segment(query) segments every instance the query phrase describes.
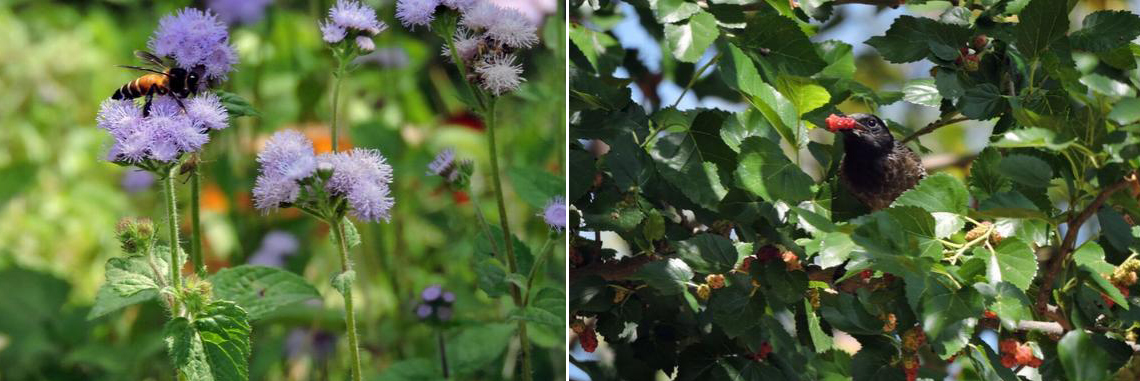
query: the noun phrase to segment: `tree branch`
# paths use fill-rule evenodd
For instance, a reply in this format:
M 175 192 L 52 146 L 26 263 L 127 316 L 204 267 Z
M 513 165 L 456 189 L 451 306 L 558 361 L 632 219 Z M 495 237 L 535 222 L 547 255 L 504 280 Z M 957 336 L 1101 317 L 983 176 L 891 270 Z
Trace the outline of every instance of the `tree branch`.
M 1124 188 L 1137 179 L 1134 173 L 1124 179 L 1103 189 L 1091 203 L 1078 215 L 1068 221 L 1068 228 L 1057 253 L 1048 264 L 1049 268 L 1045 273 L 1036 300 L 1036 310 L 1043 315 L 1047 315 L 1047 308 L 1049 296 L 1052 291 L 1055 278 L 1062 268 L 1073 250 L 1080 229 L 1085 222 L 1094 215 L 1113 193 Z M 1061 314 L 1056 314 L 1053 318 L 1059 322 L 1068 321 Z
M 949 119 L 940 119 L 931 123 L 919 130 L 901 140 L 901 144 L 905 144 L 923 135 L 928 134 L 944 126 L 968 120 L 970 118 L 962 117 Z

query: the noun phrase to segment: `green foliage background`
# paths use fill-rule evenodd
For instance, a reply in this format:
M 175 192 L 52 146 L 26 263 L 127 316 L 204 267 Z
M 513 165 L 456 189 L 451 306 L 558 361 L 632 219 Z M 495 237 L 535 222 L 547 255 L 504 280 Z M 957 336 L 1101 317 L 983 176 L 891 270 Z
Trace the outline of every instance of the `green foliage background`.
M 171 379 L 172 373 L 161 335 L 165 317 L 155 302 L 86 321 L 107 260 L 121 255 L 113 230 L 119 217 L 148 216 L 161 225 L 162 199 L 158 183 L 139 193 L 126 193 L 119 184 L 125 169 L 103 160 L 110 136 L 94 127 L 99 103 L 135 75 L 114 65 L 135 63 L 131 51 L 144 48 L 160 17 L 184 6 L 203 7 L 199 1 L 4 1 L 0 7 L 0 249 L 0 289 L 8 290 L 0 302 L 0 379 L 105 380 Z M 457 294 L 455 322 L 446 329 L 453 374 L 464 379 L 502 379 L 505 360 L 518 350 L 507 345 L 514 332 L 509 301 L 480 290 L 473 263 L 487 254 L 487 241 L 478 237 L 473 205 L 495 222 L 484 133 L 457 97 L 458 74 L 439 57 L 441 41 L 427 30 L 407 31 L 394 18 L 394 1 L 366 1 L 391 28 L 375 39 L 379 49 L 406 55 L 406 63 L 392 67 L 368 63 L 350 74 L 341 95 L 342 134 L 351 146 L 380 148 L 394 168 L 396 205 L 391 224 L 357 224 L 364 243 L 351 251 L 357 266 L 357 305 L 367 379 L 430 379 L 439 377 L 435 332 L 411 313 L 420 290 L 436 282 Z M 296 304 L 253 323 L 250 380 L 345 379 L 347 340 L 339 339 L 333 357 L 322 360 L 309 354 L 287 357 L 284 349 L 291 330 L 343 332 L 342 302 L 327 280 L 340 268 L 326 225 L 293 212 L 262 215 L 250 207 L 249 194 L 256 172 L 255 154 L 270 133 L 285 128 L 301 129 L 320 145 L 327 146 L 333 60 L 316 27 L 332 1 L 274 1 L 260 23 L 230 27 L 241 62 L 222 88 L 248 99 L 261 116 L 237 118 L 231 127 L 214 136 L 203 156 L 205 251 L 211 272 L 246 262 L 268 232 L 283 229 L 302 243 L 296 255 L 287 258 L 286 268 L 316 285 L 324 300 L 320 306 Z M 562 193 L 563 149 L 564 101 L 565 29 L 561 12 L 550 15 L 540 33 L 543 43 L 524 57 L 526 84 L 501 104 L 499 139 L 508 207 L 515 234 L 530 251 L 539 251 L 550 230 L 536 215 L 548 198 Z M 454 195 L 424 172 L 435 153 L 448 145 L 476 163 L 473 195 Z M 538 379 L 559 378 L 564 374 L 563 322 L 530 325 Z M 558 298 L 563 288 L 561 237 L 557 239 L 535 286 Z M 548 305 L 553 316 L 562 316 L 561 303 Z M 189 199 L 185 184 L 179 183 L 181 203 Z
M 605 341 L 597 357 L 578 352 L 571 361 L 594 380 L 616 379 L 741 380 L 903 380 L 905 360 L 920 359 L 919 379 L 1070 380 L 1136 379 L 1135 332 L 1139 303 L 1137 287 L 1112 274 L 1140 248 L 1136 172 L 1140 166 L 1137 101 L 1140 18 L 1120 2 L 1046 0 L 908 1 L 884 33 L 859 38 L 874 51 L 856 55 L 852 45 L 819 37 L 851 19 L 847 7 L 898 6 L 898 1 L 665 0 L 573 1 L 571 17 L 570 200 L 572 204 L 570 315 Z M 925 159 L 931 174 L 887 209 L 870 213 L 835 180 L 843 147 L 819 129 L 828 115 L 853 112 L 892 113 L 889 129 Z M 982 339 L 995 337 L 1029 342 L 1044 365 L 1014 374 Z M 649 34 L 648 45 L 619 41 L 625 12 Z M 742 267 L 744 259 L 770 249 L 794 253 L 790 267 L 778 259 Z M 925 333 L 926 345 L 905 348 L 900 337 L 911 328 Z M 1003 240 L 965 237 L 985 220 Z M 664 96 L 668 84 L 695 95 L 696 103 Z M 724 274 L 727 285 L 706 296 L 709 275 Z M 645 62 L 645 45 L 661 47 L 661 62 Z M 763 361 L 753 359 L 766 345 L 773 351 Z M 978 54 L 977 66 L 969 69 L 965 54 Z M 727 105 L 733 113 L 707 105 Z

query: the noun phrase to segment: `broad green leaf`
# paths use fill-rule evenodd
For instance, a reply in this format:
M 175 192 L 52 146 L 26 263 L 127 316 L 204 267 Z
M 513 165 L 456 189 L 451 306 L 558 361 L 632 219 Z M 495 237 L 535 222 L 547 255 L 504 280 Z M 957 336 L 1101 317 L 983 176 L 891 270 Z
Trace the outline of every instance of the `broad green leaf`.
M 766 83 L 761 82 L 756 84 L 754 89 L 755 93 L 752 99 L 751 105 L 760 111 L 764 117 L 789 144 L 796 145 L 801 143 L 805 137 L 805 131 L 801 124 L 794 104 L 774 88 Z
M 851 373 L 853 381 L 901 381 L 906 379 L 901 367 L 894 363 L 899 356 L 895 345 L 886 336 L 868 336 L 860 340 L 862 348 L 851 358 Z
M 741 335 L 759 325 L 764 314 L 765 304 L 761 294 L 752 292 L 751 278 L 742 274 L 731 274 L 726 276 L 726 287 L 712 291 L 707 310 L 711 313 L 712 318 L 728 337 L 733 338 Z
M 876 36 L 868 39 L 865 43 L 874 47 L 885 60 L 894 63 L 903 63 L 917 61 L 927 57 L 938 58 L 947 61 L 953 61 L 958 55 L 957 49 L 965 44 L 971 36 L 970 30 L 966 26 L 945 23 L 926 18 L 904 15 L 897 18 L 883 36 Z
M 139 292 L 158 289 L 155 274 L 145 255 L 133 255 L 135 256 L 112 258 L 107 261 L 105 269 L 106 282 L 105 286 L 116 292 L 121 297 L 130 297 Z M 159 272 L 167 269 L 165 261 L 155 258 L 154 266 Z
M 1053 176 L 1052 168 L 1043 160 L 1032 156 L 1022 155 L 1011 155 L 1001 159 L 997 169 L 1000 173 L 1013 181 L 1030 187 L 1047 188 Z
M 759 96 L 761 92 L 767 90 L 762 88 L 766 86 L 770 88 L 763 80 L 759 74 L 755 64 L 741 49 L 734 44 L 725 44 L 726 50 L 718 64 L 718 71 L 722 79 L 729 87 L 740 90 L 746 94 L 754 96 Z
M 700 7 L 696 4 L 682 0 L 649 0 L 649 6 L 653 11 L 658 22 L 663 24 L 680 22 L 701 11 Z
M 995 255 L 991 256 L 988 250 L 978 248 L 974 249 L 975 256 L 984 256 L 987 261 L 987 270 L 989 281 L 993 284 L 1008 282 L 1023 291 L 1027 290 L 1036 274 L 1037 268 L 1036 257 L 1031 247 L 1016 237 L 1007 237 L 995 249 Z
M 1002 160 L 1002 157 L 998 150 L 992 147 L 987 147 L 975 158 L 970 167 L 968 181 L 970 192 L 977 200 L 984 200 L 994 194 L 1008 191 L 1012 188 L 1010 180 L 1003 176 L 998 168 L 999 164 Z
M 824 332 L 820 324 L 820 318 L 812 307 L 810 302 L 806 297 L 803 301 L 808 325 L 809 334 L 812 340 L 812 343 L 816 353 L 823 353 L 833 349 L 833 338 Z
M 478 263 L 475 267 L 476 278 L 478 286 L 492 298 L 498 297 L 504 294 L 508 288 L 506 277 L 507 271 L 505 266 L 496 258 L 485 258 Z
M 109 286 L 103 285 L 98 291 L 93 305 L 87 316 L 87 320 L 93 320 L 101 317 L 131 305 L 138 304 L 152 300 L 156 298 L 158 294 L 158 290 L 148 290 L 138 292 L 129 297 L 124 297 Z
M 470 326 L 454 337 L 447 338 L 447 348 L 448 360 L 453 372 L 458 375 L 470 375 L 481 370 L 484 370 L 502 356 L 515 332 L 516 323 L 500 323 L 498 324 L 480 324 Z
M 1087 15 L 1082 23 L 1082 28 L 1070 35 L 1072 45 L 1080 49 L 1096 52 L 1105 52 L 1123 46 L 1140 36 L 1140 17 L 1128 11 L 1100 10 Z
M 220 103 L 225 107 L 231 119 L 244 116 L 259 117 L 260 113 L 245 99 L 237 94 L 221 90 L 216 91 L 216 93 L 219 98 Z
M 809 112 L 827 104 L 830 100 L 830 95 L 826 89 L 818 84 L 813 80 L 809 78 L 785 75 L 782 75 L 777 78 L 777 85 L 778 91 L 786 97 L 792 104 L 796 111 L 797 116 L 801 116 Z
M 176 317 L 165 325 L 163 333 L 167 346 L 167 350 L 178 373 L 188 381 L 215 381 L 201 341 L 198 334 L 188 319 L 184 317 Z
M 609 169 L 615 184 L 621 189 L 641 188 L 651 180 L 656 169 L 653 161 L 649 154 L 637 143 L 633 139 L 632 134 L 625 134 L 610 140 L 610 150 L 605 161 L 605 168 Z M 558 188 L 553 187 L 553 182 L 548 182 L 541 192 L 553 195 L 561 193 L 561 181 L 557 177 L 550 180 L 559 180 Z M 594 179 L 590 178 L 586 186 L 593 184 Z M 554 177 L 547 173 L 544 175 Z
M 478 259 L 493 257 L 499 258 L 500 260 L 506 257 L 506 247 L 504 239 L 504 235 L 500 227 L 496 225 L 489 225 L 488 228 L 493 244 L 488 239 L 486 234 L 479 233 L 476 238 L 475 243 L 475 251 Z M 516 235 L 512 234 L 511 238 L 516 259 L 517 269 L 518 273 L 529 273 L 531 267 L 534 262 L 534 257 L 527 245 L 519 239 Z M 497 254 L 492 250 L 496 247 L 499 251 Z M 640 222 L 641 217 L 638 217 L 636 221 Z
M 1001 282 L 994 285 L 982 283 L 977 283 L 973 286 L 988 299 L 992 301 L 988 309 L 992 311 L 999 317 L 1003 326 L 1007 329 L 1014 329 L 1021 320 L 1033 320 L 1033 315 L 1030 309 L 1032 303 L 1024 291 L 1008 282 Z
M 1019 22 L 1014 29 L 1017 47 L 1020 52 L 1029 58 L 1034 58 L 1043 51 L 1054 41 L 1062 37 L 1067 33 L 1069 26 L 1068 14 L 1069 10 L 1067 1 L 1044 0 L 1031 0 L 1022 10 L 1019 15 Z
M 1094 240 L 1089 240 L 1084 243 L 1073 252 L 1072 256 L 1074 263 L 1080 266 L 1087 266 L 1096 273 L 1105 275 L 1112 274 L 1116 266 L 1108 263 L 1105 259 L 1105 253 L 1102 247 Z
M 562 195 L 564 191 L 564 181 L 561 174 L 556 175 L 546 170 L 534 167 L 513 167 L 506 172 L 513 188 L 520 198 L 533 208 L 540 210 L 546 206 L 554 196 Z
M 651 287 L 666 295 L 673 295 L 685 292 L 688 282 L 693 278 L 694 274 L 688 264 L 681 260 L 676 258 L 670 258 L 651 262 L 642 266 L 633 277 L 645 282 Z
M 1108 379 L 1109 373 L 1107 367 L 1108 359 L 1105 352 L 1094 344 L 1090 334 L 1081 329 L 1076 329 L 1066 333 L 1058 343 L 1057 350 L 1059 359 L 1066 376 L 1071 381 L 1103 381 Z
M 759 15 L 748 22 L 746 28 L 737 35 L 736 44 L 747 52 L 754 52 L 753 58 L 762 63 L 770 65 L 774 71 L 787 73 L 800 76 L 810 76 L 822 70 L 827 64 L 816 52 L 814 46 L 795 21 L 774 12 L 767 12 Z
M 840 293 L 833 297 L 825 296 L 820 309 L 821 316 L 832 326 L 846 333 L 860 335 L 878 335 L 882 333 L 883 322 L 874 315 L 868 312 L 864 306 L 858 301 L 856 296 L 846 293 Z
M 524 308 L 516 308 L 508 312 L 507 321 L 525 321 L 555 327 L 563 327 L 563 318 L 546 310 L 534 307 L 526 307 Z
M 741 146 L 740 164 L 736 169 L 735 174 L 742 187 L 770 202 L 783 201 L 790 203 L 796 203 L 812 198 L 811 187 L 813 180 L 786 157 L 778 145 L 770 140 L 756 137 L 746 138 Z
M 941 106 L 942 97 L 935 85 L 934 79 L 925 78 L 927 79 L 914 79 L 907 82 L 904 86 L 902 91 L 904 95 L 903 99 L 908 102 L 920 105 L 937 108 Z
M 900 195 L 893 204 L 900 206 L 915 206 L 931 212 L 944 212 L 965 215 L 968 208 L 969 194 L 962 182 L 956 178 L 944 172 L 939 172 L 920 181 L 916 187 Z
M 1128 310 L 1129 306 L 1122 293 L 1102 275 L 1098 273 L 1092 268 L 1086 265 L 1078 265 L 1079 274 L 1091 288 L 1109 297 L 1114 302 L 1122 308 Z
M 1057 151 L 1065 149 L 1075 140 L 1071 138 L 1062 138 L 1052 131 L 1038 127 L 1030 127 L 1005 132 L 998 141 L 992 144 L 993 147 L 1002 148 L 1045 148 Z
M 984 380 L 1019 381 L 1021 380 L 1014 374 L 1012 370 L 1002 365 L 1000 358 L 988 345 L 982 344 L 969 344 L 969 357 L 974 365 L 975 370 L 978 371 Z
M 719 35 L 716 19 L 710 13 L 700 11 L 690 17 L 686 23 L 678 24 L 666 24 L 664 28 L 666 40 L 674 57 L 683 62 L 696 63 Z
M 968 341 L 973 332 L 977 317 L 983 313 L 983 299 L 980 293 L 972 288 L 954 289 L 943 284 L 944 278 L 928 283 L 930 287 L 924 296 L 920 317 L 923 328 L 935 352 L 944 357 L 951 355 L 963 348 Z
M 570 173 L 569 178 L 569 192 L 567 201 L 573 203 L 586 194 L 593 183 L 596 172 L 596 166 L 594 156 L 584 150 L 576 149 L 570 149 L 568 154 L 569 158 Z
M 608 34 L 603 32 L 596 32 L 586 27 L 576 23 L 571 23 L 569 29 L 569 39 L 579 49 L 594 68 L 595 72 L 604 72 L 604 67 L 600 61 L 600 56 L 604 54 L 608 49 L 620 46 L 617 40 Z
M 250 343 L 250 336 L 251 328 L 248 322 L 246 313 L 234 303 L 227 301 L 215 301 L 209 305 L 204 313 L 198 315 L 192 323 L 201 341 L 211 373 L 215 381 L 242 380 L 248 380 L 248 372 L 249 358 L 251 352 Z
M 818 75 L 822 77 L 837 78 L 844 78 L 848 79 L 853 78 L 856 72 L 856 67 L 851 45 L 837 40 L 826 40 L 815 45 L 821 58 L 829 64 Z
M 718 111 L 702 111 L 696 117 L 689 128 L 680 133 L 670 133 L 660 138 L 651 153 L 654 160 L 658 163 L 657 168 L 665 180 L 680 190 L 687 198 L 695 203 L 714 211 L 718 203 L 728 192 L 721 178 L 721 170 L 729 171 L 736 166 L 736 153 L 722 141 L 719 133 L 727 117 L 726 113 Z
M 1120 252 L 1128 252 L 1135 239 L 1131 233 L 1132 226 L 1126 221 L 1121 213 L 1112 208 L 1103 208 L 1096 213 L 1101 230 L 1101 234 L 1112 248 Z
M 1021 218 L 1033 218 L 1043 220 L 1047 220 L 1047 216 L 1030 200 L 1020 192 L 1014 191 L 1004 192 L 994 194 L 980 203 L 978 210 L 983 214 L 990 217 Z
M 1096 73 L 1091 73 L 1081 77 L 1079 81 L 1094 91 L 1104 95 L 1115 97 L 1132 97 L 1136 96 L 1136 91 L 1127 84 L 1118 81 Z
M 1117 102 L 1107 116 L 1111 120 L 1119 125 L 1126 125 L 1134 123 L 1140 119 L 1140 98 L 1124 98 Z
M 248 265 L 242 265 L 237 267 L 222 269 L 209 278 L 215 295 L 218 299 L 234 301 L 247 312 L 250 320 L 257 320 L 269 315 L 277 309 L 307 300 L 320 298 L 318 291 L 300 276 L 288 271 L 272 267 Z
M 445 380 L 439 367 L 439 360 L 434 358 L 430 359 L 426 358 L 414 358 L 399 361 L 392 363 L 384 368 L 376 380 L 379 381 L 436 381 Z
M 832 232 L 824 234 L 820 239 L 820 248 L 818 254 L 817 264 L 823 269 L 839 266 L 848 259 L 850 255 L 857 247 L 848 234 L 840 232 Z
M 979 85 L 967 88 L 964 94 L 960 99 L 958 104 L 959 111 L 965 116 L 977 120 L 987 120 L 999 116 L 1006 107 L 1007 103 L 1000 93 L 1000 91 L 994 84 L 984 83 Z
M 680 257 L 691 266 L 693 271 L 700 273 L 720 274 L 729 272 L 734 266 L 737 260 L 737 253 L 730 240 L 720 235 L 709 233 L 701 233 L 687 240 L 676 242 L 676 249 Z

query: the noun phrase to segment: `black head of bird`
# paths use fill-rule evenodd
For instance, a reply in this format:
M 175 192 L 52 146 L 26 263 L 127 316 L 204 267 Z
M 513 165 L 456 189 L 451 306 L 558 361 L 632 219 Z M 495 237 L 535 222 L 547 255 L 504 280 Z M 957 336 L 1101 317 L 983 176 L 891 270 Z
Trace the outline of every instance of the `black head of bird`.
M 903 192 L 914 187 L 925 174 L 920 158 L 909 149 L 895 140 L 883 120 L 874 115 L 859 113 L 846 116 L 831 115 L 827 120 L 827 129 L 843 136 L 845 153 L 841 164 L 840 179 L 856 198 L 875 210 L 886 208 Z

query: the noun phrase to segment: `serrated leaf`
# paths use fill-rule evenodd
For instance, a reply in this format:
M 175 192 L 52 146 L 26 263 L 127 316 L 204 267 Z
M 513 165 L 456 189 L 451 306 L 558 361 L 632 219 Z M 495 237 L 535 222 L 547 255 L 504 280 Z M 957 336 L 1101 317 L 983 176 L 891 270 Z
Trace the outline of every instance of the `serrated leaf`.
M 1010 180 L 1001 175 L 998 166 L 1002 159 L 1002 157 L 998 150 L 992 147 L 987 147 L 975 158 L 970 167 L 968 181 L 970 192 L 976 199 L 983 200 L 996 193 L 1009 191 L 1012 186 Z
M 677 242 L 676 249 L 680 258 L 690 265 L 693 271 L 701 273 L 719 274 L 728 272 L 733 268 L 737 260 L 737 253 L 730 240 L 720 235 L 708 233 L 701 233 L 687 240 Z
M 713 291 L 708 304 L 708 308 L 713 320 L 725 333 L 730 338 L 736 337 L 759 325 L 764 314 L 765 303 L 760 293 L 752 293 L 751 278 L 742 274 L 726 274 L 727 286 Z
M 1094 91 L 1101 94 L 1113 97 L 1132 97 L 1136 96 L 1136 91 L 1127 84 L 1107 77 L 1103 75 L 1095 73 L 1091 73 L 1083 76 L 1078 81 L 1087 86 Z
M 143 303 L 155 299 L 158 294 L 158 290 L 150 290 L 138 292 L 129 297 L 124 297 L 107 285 L 102 285 L 98 291 L 93 305 L 87 316 L 87 320 L 94 320 L 128 306 Z
M 1053 174 L 1052 168 L 1043 160 L 1032 156 L 1022 155 L 1011 155 L 1001 159 L 997 168 L 1000 173 L 1013 181 L 1026 186 L 1041 188 L 1045 188 L 1049 187 Z
M 678 24 L 666 24 L 664 28 L 665 34 L 665 39 L 668 43 L 673 56 L 679 60 L 685 62 L 696 63 L 719 35 L 716 19 L 710 14 L 703 11 L 699 11 L 690 17 L 686 23 Z
M 786 97 L 792 104 L 796 111 L 797 116 L 802 116 L 809 112 L 830 103 L 830 95 L 826 89 L 818 84 L 813 80 L 809 78 L 786 75 L 777 76 L 776 82 L 778 91 Z
M 724 143 L 719 133 L 728 114 L 718 111 L 701 111 L 684 132 L 668 134 L 660 138 L 651 153 L 654 160 L 658 163 L 656 167 L 665 180 L 676 187 L 691 201 L 711 210 L 715 210 L 718 203 L 728 192 L 720 176 L 720 170 L 731 170 L 736 164 L 736 153 Z
M 969 194 L 962 182 L 947 173 L 939 172 L 920 181 L 915 187 L 899 196 L 893 204 L 900 206 L 915 206 L 931 212 L 944 212 L 965 215 L 968 208 Z
M 1052 131 L 1038 127 L 1030 127 L 1005 132 L 1000 139 L 992 144 L 993 147 L 1002 148 L 1045 148 L 1057 151 L 1062 150 L 1071 145 L 1074 139 L 1070 138 L 1062 138 Z
M 959 100 L 958 105 L 959 111 L 965 116 L 971 119 L 980 120 L 986 120 L 999 116 L 1006 107 L 1007 103 L 1004 97 L 1000 94 L 1000 90 L 994 84 L 984 83 L 979 85 L 967 88 L 965 92 Z
M 929 288 L 923 298 L 920 320 L 923 328 L 935 352 L 944 357 L 953 354 L 965 346 L 976 322 L 976 318 L 982 314 L 983 301 L 980 293 L 972 288 L 955 289 L 942 284 L 946 279 L 939 279 L 928 283 Z
M 266 317 L 279 308 L 308 300 L 321 298 L 319 292 L 303 278 L 298 275 L 288 271 L 272 267 L 248 265 L 243 265 L 232 268 L 222 269 L 209 278 L 215 295 L 219 300 L 227 300 L 235 302 L 247 312 L 250 320 L 256 320 Z
M 505 266 L 495 258 L 485 258 L 478 263 L 475 268 L 478 286 L 492 298 L 498 297 L 504 294 L 507 290 L 506 276 L 507 272 Z
M 1007 237 L 995 249 L 995 255 L 991 256 L 988 250 L 978 248 L 974 250 L 975 256 L 982 256 L 986 258 L 990 283 L 995 284 L 1002 282 L 1008 282 L 1023 291 L 1027 290 L 1036 274 L 1037 268 L 1036 257 L 1033 250 L 1025 243 L 1016 237 Z
M 1122 308 L 1128 310 L 1129 306 L 1122 293 L 1103 276 L 1087 265 L 1077 265 L 1081 276 L 1091 288 L 1109 297 L 1114 302 Z
M 826 66 L 826 62 L 816 53 L 814 46 L 795 21 L 774 12 L 767 12 L 759 15 L 748 22 L 746 28 L 737 35 L 736 45 L 748 52 L 766 52 L 766 54 L 758 54 L 753 56 L 756 61 L 770 64 L 774 71 L 787 73 L 800 76 L 810 76 L 820 71 Z
M 1019 22 L 1014 29 L 1014 34 L 1019 51 L 1029 58 L 1035 57 L 1047 48 L 1049 44 L 1065 35 L 1069 26 L 1067 1 L 1043 0 L 1031 0 L 1022 10 L 1019 15 Z
M 1073 252 L 1072 256 L 1074 263 L 1080 266 L 1086 266 L 1098 274 L 1112 274 L 1116 266 L 1108 263 L 1105 259 L 1105 253 L 1102 247 L 1096 241 L 1090 240 L 1084 243 Z
M 210 369 L 215 381 L 243 381 L 248 380 L 248 364 L 251 351 L 250 340 L 251 327 L 249 326 L 246 313 L 234 303 L 227 301 L 215 301 L 209 305 L 205 311 L 197 316 L 193 323 L 194 328 L 198 332 Z
M 851 358 L 851 376 L 853 381 L 899 381 L 906 380 L 902 368 L 896 365 L 894 360 L 898 357 L 898 352 L 894 344 L 884 336 L 868 336 L 860 341 L 862 348 Z
M 681 260 L 676 258 L 670 258 L 651 262 L 642 266 L 633 277 L 645 282 L 651 287 L 666 295 L 674 295 L 685 292 L 687 283 L 693 278 L 694 274 L 688 264 Z
M 1097 347 L 1088 333 L 1081 329 L 1076 329 L 1066 333 L 1057 344 L 1058 358 L 1068 380 L 1073 381 L 1102 381 L 1108 379 L 1108 359 L 1105 352 Z
M 513 308 L 508 314 L 507 321 L 524 321 L 542 324 L 552 327 L 562 327 L 563 321 L 561 317 L 554 314 L 549 311 L 543 309 L 532 307 L 527 307 L 523 308 Z
M 500 324 L 488 324 L 474 325 L 455 336 L 447 340 L 447 348 L 448 360 L 452 367 L 453 372 L 461 375 L 487 369 L 489 365 L 499 359 L 506 349 L 515 330 L 516 324 L 512 323 L 502 323 Z
M 920 60 L 929 56 L 949 60 L 956 58 L 957 48 L 963 46 L 970 37 L 970 30 L 964 26 L 939 22 L 931 19 L 904 15 L 896 18 L 884 35 L 870 38 L 865 43 L 874 47 L 885 60 L 894 63 L 906 63 Z M 946 54 L 952 54 L 952 57 L 945 57 Z
M 342 228 L 344 229 L 345 241 L 347 248 L 351 249 L 361 244 L 361 237 L 354 224 L 346 217 L 342 217 Z
M 814 182 L 809 176 L 787 158 L 777 144 L 769 140 L 757 137 L 749 137 L 742 142 L 738 166 L 735 173 L 738 180 L 743 188 L 770 202 L 782 201 L 793 204 L 811 198 L 811 186 Z
M 562 174 L 556 175 L 544 169 L 533 167 L 515 167 L 508 169 L 507 174 L 513 189 L 521 199 L 534 209 L 543 209 L 552 197 L 563 194 L 565 188 Z
M 658 22 L 663 24 L 670 23 L 675 23 L 684 20 L 701 11 L 700 7 L 696 4 L 682 0 L 649 0 L 649 6 L 653 11 Z
M 587 60 L 594 68 L 595 72 L 604 72 L 604 68 L 600 57 L 609 49 L 615 47 L 620 46 L 617 40 L 608 34 L 603 32 L 596 32 L 586 27 L 576 23 L 571 23 L 569 26 L 568 36 L 570 40 L 583 54 Z
M 139 292 L 158 289 L 155 274 L 145 255 L 132 255 L 134 256 L 112 258 L 107 261 L 105 269 L 106 280 L 105 285 L 122 297 L 130 297 Z M 155 265 L 160 271 L 167 269 L 165 261 L 155 257 Z
M 934 79 L 914 79 L 907 82 L 903 88 L 903 99 L 908 102 L 920 105 L 937 108 L 941 106 L 942 96 L 935 84 Z
M 1105 52 L 1126 45 L 1140 35 L 1140 16 L 1127 11 L 1101 10 L 1090 14 L 1083 20 L 1081 29 L 1073 33 L 1069 37 L 1073 47 L 1094 52 Z

